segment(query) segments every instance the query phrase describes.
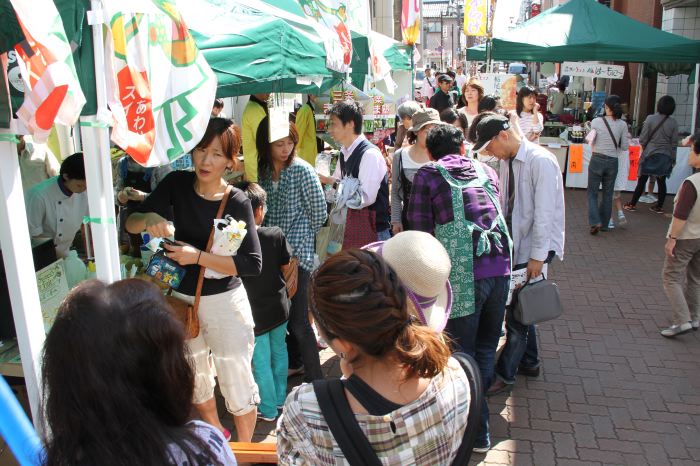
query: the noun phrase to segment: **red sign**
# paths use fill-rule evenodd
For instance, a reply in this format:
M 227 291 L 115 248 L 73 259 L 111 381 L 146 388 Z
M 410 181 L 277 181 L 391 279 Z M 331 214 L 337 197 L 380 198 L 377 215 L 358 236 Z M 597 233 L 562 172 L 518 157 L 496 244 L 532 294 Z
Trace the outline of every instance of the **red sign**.
M 628 181 L 637 181 L 638 177 L 638 171 L 639 163 L 641 152 L 641 146 L 629 146 L 629 157 L 630 161 L 629 168 Z

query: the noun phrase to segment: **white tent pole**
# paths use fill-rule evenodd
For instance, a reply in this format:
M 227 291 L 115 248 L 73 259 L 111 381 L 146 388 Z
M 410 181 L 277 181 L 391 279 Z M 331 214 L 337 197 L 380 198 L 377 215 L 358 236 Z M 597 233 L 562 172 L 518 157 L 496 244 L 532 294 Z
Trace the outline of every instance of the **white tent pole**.
M 85 157 L 85 165 L 90 217 L 90 224 L 95 255 L 96 275 L 102 281 L 110 283 L 120 279 L 120 269 L 115 214 L 115 206 L 112 179 L 112 167 L 109 152 L 109 135 L 107 125 L 109 114 L 106 104 L 106 88 L 104 60 L 104 49 L 101 10 L 101 1 L 91 0 L 92 11 L 88 12 L 88 19 L 92 27 L 93 37 L 96 94 L 97 98 L 97 116 L 80 118 L 80 127 Z
M 698 108 L 698 94 L 700 87 L 700 63 L 696 64 L 695 71 L 695 80 L 694 84 L 692 97 L 693 101 L 693 105 L 691 121 L 692 122 L 690 130 L 691 134 L 694 134 L 696 129 L 698 126 L 697 118 Z
M 634 123 L 637 130 L 641 128 L 640 120 L 641 108 L 641 98 L 643 85 L 643 81 L 644 63 L 637 63 L 638 66 L 637 71 L 637 76 L 635 92 L 635 96 L 633 116 Z
M 38 432 L 44 430 L 40 424 L 41 374 L 40 357 L 45 337 L 43 321 L 33 262 L 26 259 L 32 257 L 32 252 L 21 179 L 15 142 L 0 141 L 0 245 L 2 249 L 4 264 L 21 358 L 22 366 L 34 424 Z M 0 130 L 0 134 L 12 134 L 7 130 Z

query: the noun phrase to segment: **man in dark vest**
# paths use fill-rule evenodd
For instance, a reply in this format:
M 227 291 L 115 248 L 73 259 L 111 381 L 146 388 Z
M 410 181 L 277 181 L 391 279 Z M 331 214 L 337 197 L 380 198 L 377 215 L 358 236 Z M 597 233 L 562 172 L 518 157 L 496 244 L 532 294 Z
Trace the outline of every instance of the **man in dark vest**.
M 357 103 L 352 101 L 345 101 L 334 104 L 330 110 L 329 132 L 333 139 L 341 145 L 341 156 L 332 177 L 318 175 L 322 183 L 332 185 L 350 178 L 358 179 L 361 198 L 359 209 L 348 208 L 343 248 L 358 247 L 376 241 L 388 240 L 390 236 L 390 216 L 387 168 L 385 161 L 379 149 L 367 140 L 362 133 L 363 121 L 362 111 Z

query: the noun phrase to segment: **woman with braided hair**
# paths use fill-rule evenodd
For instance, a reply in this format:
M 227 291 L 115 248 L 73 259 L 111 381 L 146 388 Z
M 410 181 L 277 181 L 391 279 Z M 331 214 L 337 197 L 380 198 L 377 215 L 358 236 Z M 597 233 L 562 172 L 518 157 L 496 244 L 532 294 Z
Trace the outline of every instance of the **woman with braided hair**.
M 457 361 L 450 357 L 450 350 L 434 330 L 415 321 L 409 315 L 406 290 L 393 269 L 377 254 L 367 250 L 349 249 L 332 256 L 320 267 L 312 278 L 310 294 L 310 306 L 320 333 L 340 359 L 344 396 L 357 423 L 382 465 L 450 464 L 456 455 L 465 432 L 470 402 L 470 389 L 467 377 Z M 294 389 L 288 397 L 277 430 L 277 445 L 279 465 L 302 464 L 326 465 L 349 464 L 326 419 L 315 390 L 315 384 L 304 384 Z

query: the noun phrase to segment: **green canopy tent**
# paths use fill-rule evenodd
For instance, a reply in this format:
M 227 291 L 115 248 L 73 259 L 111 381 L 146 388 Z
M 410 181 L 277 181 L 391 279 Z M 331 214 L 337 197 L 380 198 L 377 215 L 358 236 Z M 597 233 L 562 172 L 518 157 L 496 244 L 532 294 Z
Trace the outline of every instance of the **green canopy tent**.
M 352 58 L 350 66 L 351 70 L 350 77 L 353 85 L 361 89 L 364 84 L 365 76 L 370 74 L 369 62 L 370 58 L 370 37 L 374 41 L 383 43 L 384 55 L 392 70 L 411 70 L 410 52 L 410 48 L 388 37 L 373 31 L 371 31 L 369 36 L 355 30 L 351 30 L 352 48 L 353 46 Z M 302 18 L 307 18 L 306 15 L 298 0 L 261 0 L 265 3 Z M 389 41 L 390 45 L 386 46 Z
M 581 61 L 621 61 L 643 63 L 700 63 L 700 41 L 692 40 L 663 31 L 623 15 L 593 0 L 571 0 L 565 4 L 548 10 L 500 36 L 492 39 L 492 58 L 499 60 L 546 62 Z M 486 60 L 486 46 L 482 44 L 467 50 L 467 60 Z
M 203 12 L 219 12 L 221 24 L 225 18 L 227 25 L 226 29 L 214 29 L 211 16 L 199 21 L 195 15 L 182 14 L 197 44 L 217 77 L 218 85 L 217 96 L 222 97 L 268 92 L 318 93 L 339 82 L 342 76 L 329 70 L 325 64 L 325 51 L 322 40 L 304 17 L 297 20 L 282 19 L 246 6 L 235 0 L 215 1 L 203 0 L 183 2 L 181 10 Z M 91 29 L 88 24 L 86 12 L 90 9 L 90 2 L 86 0 L 53 0 L 62 19 L 69 40 L 74 46 L 74 60 L 81 86 L 87 101 L 82 111 L 82 115 L 94 115 L 97 110 L 95 91 L 94 60 Z M 9 51 L 24 38 L 9 0 L 0 0 L 0 54 Z M 13 91 L 13 109 L 19 108 L 23 100 L 23 94 Z
M 249 2 L 233 0 L 220 1 L 200 0 L 182 3 L 179 8 L 199 48 L 217 77 L 218 83 L 217 96 L 226 97 L 267 92 L 318 93 L 337 83 L 343 76 L 326 68 L 326 55 L 322 39 L 316 32 L 310 21 L 304 17 L 287 16 L 280 18 L 266 9 L 248 6 Z

